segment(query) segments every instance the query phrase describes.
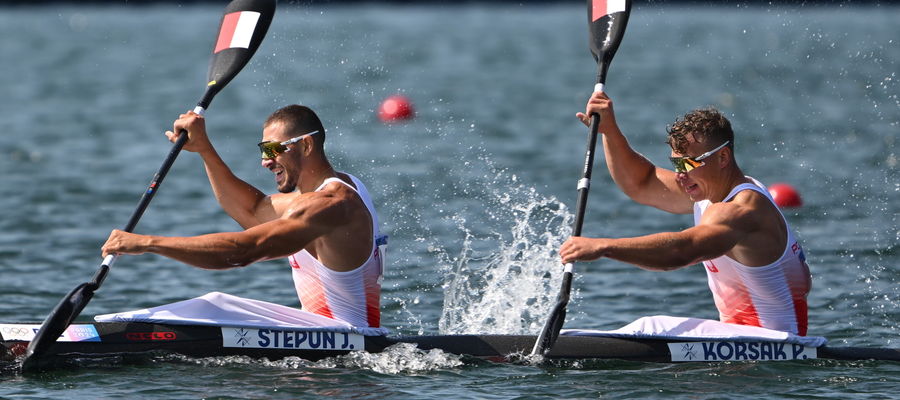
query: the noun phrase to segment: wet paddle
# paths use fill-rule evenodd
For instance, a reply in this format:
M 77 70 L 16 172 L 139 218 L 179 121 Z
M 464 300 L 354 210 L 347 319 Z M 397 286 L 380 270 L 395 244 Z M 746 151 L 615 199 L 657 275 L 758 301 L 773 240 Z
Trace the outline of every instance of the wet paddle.
M 598 73 L 595 91 L 603 91 L 608 69 L 623 37 L 631 9 L 631 0 L 587 0 L 591 52 L 598 63 Z M 557 338 L 564 323 L 570 295 L 574 264 L 569 262 L 565 267 L 562 284 L 557 300 L 532 350 L 532 355 L 545 355 L 550 351 Z M 576 207 L 576 218 L 574 222 L 572 236 L 580 236 L 587 202 L 600 118 L 598 114 L 592 112 L 589 138 L 583 172 L 583 176 L 577 184 L 578 196 Z
M 233 0 L 226 7 L 219 27 L 217 39 L 210 62 L 206 89 L 194 112 L 202 115 L 213 99 L 242 69 L 249 61 L 264 38 L 275 12 L 275 0 Z M 39 369 L 44 366 L 42 357 L 86 306 L 97 289 L 101 286 L 111 267 L 117 259 L 117 255 L 110 255 L 105 258 L 90 282 L 80 284 L 61 300 L 44 321 L 42 325 L 29 345 L 22 366 L 23 371 Z M 149 204 L 186 141 L 188 136 L 183 130 L 159 170 L 154 176 L 127 224 L 122 230 L 132 232 Z

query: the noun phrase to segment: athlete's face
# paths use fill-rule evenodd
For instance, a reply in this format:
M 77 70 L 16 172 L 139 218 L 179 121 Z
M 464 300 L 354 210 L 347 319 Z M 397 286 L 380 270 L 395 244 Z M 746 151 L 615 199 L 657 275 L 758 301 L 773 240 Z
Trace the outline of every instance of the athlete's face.
M 717 152 L 715 152 L 706 157 L 702 161 L 703 165 L 694 168 L 687 172 L 676 172 L 676 179 L 684 191 L 693 202 L 710 199 L 712 179 L 716 176 L 716 172 L 722 167 Z M 707 152 L 716 148 L 720 144 L 700 143 L 696 142 L 690 134 L 687 139 L 689 143 L 686 149 L 686 154 L 681 154 L 672 149 L 670 157 L 697 157 Z
M 262 159 L 262 166 L 268 169 L 275 174 L 275 181 L 278 191 L 282 193 L 289 193 L 295 191 L 300 181 L 301 174 L 303 146 L 308 145 L 301 140 L 300 142 L 287 144 L 291 151 L 283 152 L 278 154 L 274 157 Z M 282 142 L 290 139 L 290 135 L 286 131 L 284 124 L 276 122 L 264 127 L 262 141 Z

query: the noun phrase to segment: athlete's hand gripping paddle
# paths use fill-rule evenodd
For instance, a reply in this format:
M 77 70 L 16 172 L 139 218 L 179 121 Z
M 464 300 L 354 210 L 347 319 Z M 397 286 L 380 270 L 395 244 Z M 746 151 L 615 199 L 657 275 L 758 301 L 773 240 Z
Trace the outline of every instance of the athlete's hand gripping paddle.
M 631 0 L 587 0 L 589 30 L 590 50 L 598 64 L 598 72 L 595 91 L 603 91 L 608 69 L 623 37 L 631 9 Z M 545 355 L 549 353 L 559 334 L 565 320 L 567 303 L 569 303 L 574 263 L 567 263 L 565 267 L 561 288 L 557 300 L 532 350 L 532 355 Z M 576 207 L 576 218 L 574 223 L 572 236 L 580 236 L 587 202 L 599 124 L 601 115 L 591 113 L 590 131 L 582 177 L 578 182 L 578 197 Z
M 225 8 L 209 67 L 206 89 L 194 112 L 202 115 L 213 99 L 242 69 L 249 61 L 260 45 L 274 16 L 276 0 L 233 0 Z M 42 361 L 42 357 L 86 306 L 95 292 L 102 284 L 117 256 L 109 255 L 104 260 L 90 282 L 80 284 L 61 300 L 45 320 L 28 347 L 22 366 L 23 371 L 38 369 L 47 366 Z M 159 170 L 154 176 L 123 231 L 132 232 L 188 138 L 187 132 L 182 131 Z

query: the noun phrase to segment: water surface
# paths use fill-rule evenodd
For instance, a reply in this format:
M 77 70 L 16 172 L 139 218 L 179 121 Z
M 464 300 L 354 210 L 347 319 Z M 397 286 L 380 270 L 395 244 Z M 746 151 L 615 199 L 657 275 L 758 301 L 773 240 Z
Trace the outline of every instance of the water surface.
M 268 36 L 252 63 L 215 99 L 206 116 L 213 141 L 236 174 L 270 192 L 272 175 L 260 166 L 255 148 L 262 120 L 277 107 L 297 102 L 314 107 L 326 124 L 332 163 L 366 181 L 391 240 L 383 299 L 383 324 L 398 333 L 537 333 L 558 289 L 559 267 L 555 250 L 568 235 L 587 131 L 575 118 L 593 88 L 595 65 L 588 51 L 583 5 L 533 5 L 329 6 L 281 6 Z M 713 104 L 729 115 L 736 130 L 737 158 L 746 172 L 767 183 L 788 182 L 800 191 L 806 206 L 785 213 L 804 244 L 814 276 L 809 333 L 828 337 L 833 345 L 896 346 L 900 313 L 897 138 L 900 127 L 897 7 L 720 7 L 643 5 L 636 7 L 607 81 L 619 122 L 634 147 L 656 163 L 666 162 L 665 125 L 692 108 Z M 122 227 L 170 146 L 161 133 L 202 94 L 212 36 L 221 12 L 220 6 L 124 5 L 4 8 L 0 14 L 2 108 L 0 158 L 0 321 L 40 321 L 68 290 L 91 276 L 99 264 L 99 248 L 112 228 Z M 573 398 L 762 397 L 772 393 L 809 398 L 891 397 L 899 382 L 897 363 L 832 361 L 672 365 L 611 361 L 543 366 L 496 364 L 405 348 L 386 355 L 323 361 L 161 358 L 134 365 L 114 362 L 39 376 L 2 376 L 0 398 L 136 398 L 294 398 L 320 396 L 367 398 Z M 579 265 L 567 327 L 614 329 L 647 314 L 717 318 L 700 266 L 656 274 L 606 260 Z M 121 258 L 83 316 L 154 306 L 215 291 L 296 306 L 285 262 L 269 262 L 239 270 L 204 271 L 150 255 Z M 197 155 L 182 154 L 136 231 L 178 236 L 239 229 L 215 204 Z M 685 229 L 691 217 L 673 216 L 632 203 L 613 184 L 600 157 L 596 166 L 584 234 L 615 237 Z M 380 100 L 399 91 L 413 100 L 418 116 L 409 123 L 385 126 L 374 114 Z

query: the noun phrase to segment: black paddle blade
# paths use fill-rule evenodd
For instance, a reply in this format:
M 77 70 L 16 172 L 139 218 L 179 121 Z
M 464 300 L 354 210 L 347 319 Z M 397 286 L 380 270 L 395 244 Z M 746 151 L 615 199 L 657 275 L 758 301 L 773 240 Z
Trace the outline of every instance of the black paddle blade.
M 40 357 L 31 357 L 35 354 L 45 354 L 49 347 L 53 345 L 71 323 L 80 313 L 89 302 L 98 286 L 89 282 L 85 282 L 75 288 L 57 304 L 29 344 L 22 367 L 23 372 L 41 368 Z
M 588 14 L 590 51 L 598 63 L 598 72 L 597 83 L 605 83 L 608 68 L 621 42 L 624 35 L 631 9 L 632 0 L 587 0 Z
M 565 321 L 567 304 L 557 303 L 554 307 L 541 333 L 537 338 L 535 345 L 532 351 L 532 355 L 539 355 L 544 356 L 550 350 L 557 339 L 560 331 Z
M 227 6 L 219 27 L 219 31 L 210 62 L 207 80 L 207 91 L 199 105 L 205 109 L 217 93 L 228 84 L 249 61 L 259 47 L 265 36 L 274 16 L 276 5 L 276 0 L 233 0 Z
M 552 347 L 556 340 L 565 321 L 567 306 L 570 300 L 571 284 L 573 276 L 572 272 L 564 272 L 560 291 L 557 298 L 557 302 L 553 308 L 541 332 L 537 338 L 531 354 L 534 355 L 546 355 Z

